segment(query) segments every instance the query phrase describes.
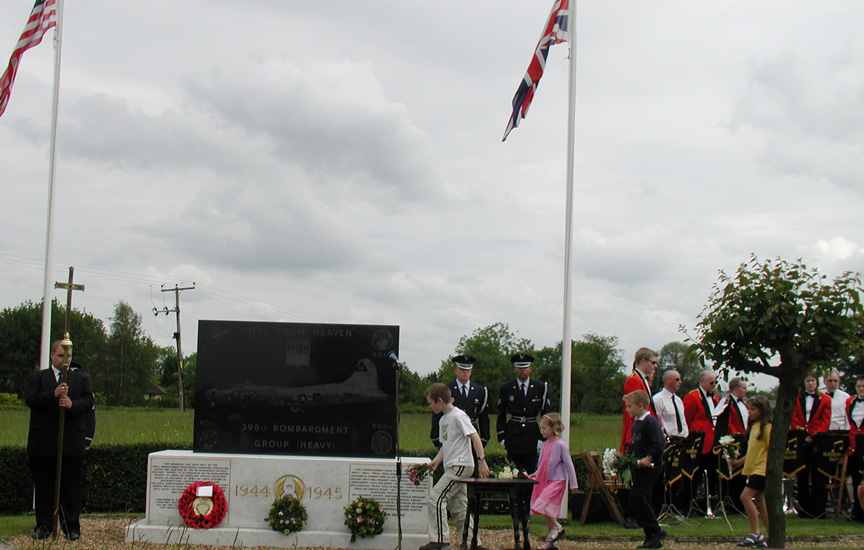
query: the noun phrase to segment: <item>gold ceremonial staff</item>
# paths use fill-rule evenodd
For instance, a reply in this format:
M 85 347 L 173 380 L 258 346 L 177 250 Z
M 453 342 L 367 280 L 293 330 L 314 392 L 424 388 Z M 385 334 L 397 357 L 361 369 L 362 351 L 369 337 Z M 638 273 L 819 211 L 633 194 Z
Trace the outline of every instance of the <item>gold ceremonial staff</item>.
M 55 282 L 55 288 L 67 289 L 67 297 L 64 326 L 64 337 L 61 343 L 64 353 L 61 374 L 61 383 L 68 385 L 68 368 L 70 364 L 72 343 L 69 333 L 70 317 L 73 290 L 85 290 L 84 284 L 73 284 L 74 267 L 70 265 L 68 283 Z M 57 457 L 55 479 L 55 486 L 52 533 L 56 540 L 59 536 L 59 508 L 61 475 L 63 451 L 65 418 L 65 407 L 59 407 L 58 422 L 58 432 Z

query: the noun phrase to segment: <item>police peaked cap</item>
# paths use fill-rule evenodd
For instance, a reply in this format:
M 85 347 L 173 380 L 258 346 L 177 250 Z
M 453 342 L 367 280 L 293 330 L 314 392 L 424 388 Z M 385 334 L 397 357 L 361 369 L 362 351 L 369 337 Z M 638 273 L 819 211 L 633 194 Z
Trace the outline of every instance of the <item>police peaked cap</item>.
M 457 367 L 463 369 L 467 370 L 471 370 L 476 360 L 473 356 L 467 355 L 459 355 L 454 357 L 453 357 L 452 361 L 456 364 Z
M 519 353 L 511 356 L 511 361 L 516 368 L 525 368 L 530 366 L 534 362 L 534 358 L 530 355 L 525 353 Z

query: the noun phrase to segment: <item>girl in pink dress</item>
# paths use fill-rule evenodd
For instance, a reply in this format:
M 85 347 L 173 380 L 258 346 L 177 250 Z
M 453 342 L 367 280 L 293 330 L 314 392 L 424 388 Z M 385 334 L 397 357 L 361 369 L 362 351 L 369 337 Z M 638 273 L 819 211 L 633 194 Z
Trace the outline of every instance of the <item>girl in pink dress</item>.
M 559 437 L 564 430 L 564 426 L 559 415 L 553 412 L 542 417 L 539 425 L 541 434 L 546 439 L 541 446 L 538 469 L 534 474 L 530 474 L 527 478 L 539 481 L 533 488 L 530 507 L 532 515 L 545 515 L 548 531 L 545 544 L 539 546 L 539 550 L 549 550 L 555 548 L 558 540 L 565 532 L 558 520 L 561 509 L 561 503 L 569 482 L 571 493 L 577 493 L 578 486 L 574 466 L 567 445 Z

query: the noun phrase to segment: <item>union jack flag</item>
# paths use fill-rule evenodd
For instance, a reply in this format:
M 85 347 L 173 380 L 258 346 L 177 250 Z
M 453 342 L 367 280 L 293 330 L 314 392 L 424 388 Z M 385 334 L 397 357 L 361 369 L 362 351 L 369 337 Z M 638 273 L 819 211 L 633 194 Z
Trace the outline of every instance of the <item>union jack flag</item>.
M 520 119 L 524 119 L 531 104 L 536 89 L 543 74 L 550 46 L 560 42 L 567 42 L 569 38 L 568 28 L 569 24 L 569 0 L 555 0 L 549 17 L 543 33 L 538 43 L 533 57 L 512 101 L 513 110 L 502 140 L 505 141 L 510 132 L 517 127 Z
M 18 68 L 23 53 L 41 42 L 44 34 L 51 28 L 57 26 L 57 19 L 56 0 L 37 0 L 31 12 L 27 23 L 12 54 L 7 68 L 0 79 L 0 117 L 4 113 L 9 101 L 11 90 Z

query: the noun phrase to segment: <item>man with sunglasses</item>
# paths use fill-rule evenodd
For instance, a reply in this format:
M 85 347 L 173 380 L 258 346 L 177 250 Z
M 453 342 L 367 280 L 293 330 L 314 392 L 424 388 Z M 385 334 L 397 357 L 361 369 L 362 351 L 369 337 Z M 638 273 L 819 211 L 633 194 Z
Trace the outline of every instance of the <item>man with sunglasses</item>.
M 666 468 L 660 478 L 654 494 L 655 502 L 661 506 L 666 502 L 665 490 L 670 491 L 668 503 L 673 505 L 677 516 L 688 511 L 691 490 L 688 477 L 682 475 L 675 483 L 667 487 L 668 477 L 673 475 L 672 468 L 673 460 L 667 461 L 665 452 L 671 453 L 667 456 L 678 456 L 689 433 L 683 402 L 677 394 L 682 384 L 682 376 L 678 370 L 671 368 L 662 374 L 663 389 L 653 396 L 656 412 L 668 440 L 664 454 L 664 464 Z
M 722 410 L 719 397 L 715 393 L 717 385 L 717 374 L 711 370 L 705 370 L 700 374 L 699 387 L 686 395 L 684 399 L 685 417 L 690 431 L 704 432 L 705 436 L 699 462 L 700 468 L 693 480 L 693 487 L 699 487 L 704 472 L 708 472 L 708 492 L 712 494 L 717 482 L 717 460 L 712 451 L 714 443 L 714 435 L 717 416 Z

